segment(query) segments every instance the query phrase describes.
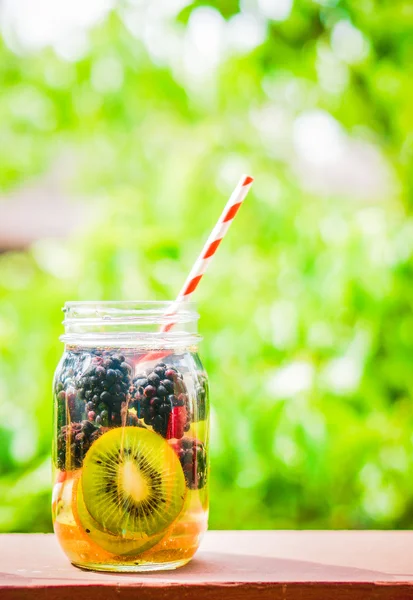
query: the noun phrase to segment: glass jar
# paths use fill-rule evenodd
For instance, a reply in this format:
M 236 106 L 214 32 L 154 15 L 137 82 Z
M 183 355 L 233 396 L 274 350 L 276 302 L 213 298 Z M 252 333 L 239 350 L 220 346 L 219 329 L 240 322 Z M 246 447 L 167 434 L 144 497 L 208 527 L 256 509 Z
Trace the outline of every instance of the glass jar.
M 183 303 L 173 317 L 174 326 L 168 331 L 161 331 L 172 319 L 165 314 L 171 303 L 157 302 L 134 303 L 126 302 L 70 302 L 65 304 L 65 333 L 61 338 L 66 347 L 54 377 L 54 439 L 53 448 L 54 482 L 52 505 L 54 530 L 63 549 L 73 564 L 86 569 L 131 572 L 174 569 L 187 563 L 194 554 L 207 527 L 208 507 L 208 446 L 209 424 L 208 381 L 198 354 L 197 314 L 192 303 Z

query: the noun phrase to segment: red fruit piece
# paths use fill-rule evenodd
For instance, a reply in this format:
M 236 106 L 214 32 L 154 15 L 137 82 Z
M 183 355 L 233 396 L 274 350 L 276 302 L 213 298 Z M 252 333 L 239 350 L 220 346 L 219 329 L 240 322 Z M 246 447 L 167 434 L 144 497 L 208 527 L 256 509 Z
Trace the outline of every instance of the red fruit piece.
M 184 430 L 187 420 L 187 411 L 185 406 L 177 406 L 172 409 L 170 415 L 168 425 L 167 435 L 167 439 L 175 438 L 180 440 L 184 434 Z
M 177 373 L 176 371 L 171 369 L 167 369 L 165 372 L 165 377 L 170 380 L 173 381 L 177 379 Z
M 67 476 L 67 472 L 66 471 L 62 471 L 58 470 L 57 472 L 56 479 L 56 483 L 61 483 L 65 480 Z

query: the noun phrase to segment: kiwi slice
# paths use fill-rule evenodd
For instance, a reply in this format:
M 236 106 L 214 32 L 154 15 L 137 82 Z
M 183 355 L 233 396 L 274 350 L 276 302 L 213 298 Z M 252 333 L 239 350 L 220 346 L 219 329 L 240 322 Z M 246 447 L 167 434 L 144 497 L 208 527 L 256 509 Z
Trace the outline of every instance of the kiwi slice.
M 83 465 L 81 480 L 84 501 L 87 511 L 98 524 L 110 533 L 121 536 L 152 536 L 162 531 L 170 525 L 180 513 L 185 502 L 186 488 L 184 474 L 178 457 L 164 438 L 150 430 L 131 426 L 112 429 L 96 440 L 87 453 Z
M 117 536 L 104 530 L 93 518 L 89 513 L 86 507 L 84 500 L 82 486 L 80 481 L 77 481 L 74 490 L 74 505 L 76 509 L 74 512 L 75 519 L 87 536 L 101 548 L 115 555 L 134 555 L 146 551 L 160 541 L 164 534 L 164 532 L 150 537 L 143 534 L 137 534 L 133 537 L 129 537 Z

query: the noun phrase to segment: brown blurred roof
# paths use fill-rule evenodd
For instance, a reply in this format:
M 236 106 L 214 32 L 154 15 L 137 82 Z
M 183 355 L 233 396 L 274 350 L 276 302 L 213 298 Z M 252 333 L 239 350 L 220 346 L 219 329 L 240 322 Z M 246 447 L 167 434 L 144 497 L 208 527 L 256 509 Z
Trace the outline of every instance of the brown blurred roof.
M 73 173 L 73 165 L 67 159 L 58 161 L 50 171 L 42 178 L 20 188 L 8 195 L 0 198 L 0 251 L 23 249 L 35 241 L 44 238 L 66 237 L 86 221 L 88 210 L 84 202 L 69 195 L 66 189 Z

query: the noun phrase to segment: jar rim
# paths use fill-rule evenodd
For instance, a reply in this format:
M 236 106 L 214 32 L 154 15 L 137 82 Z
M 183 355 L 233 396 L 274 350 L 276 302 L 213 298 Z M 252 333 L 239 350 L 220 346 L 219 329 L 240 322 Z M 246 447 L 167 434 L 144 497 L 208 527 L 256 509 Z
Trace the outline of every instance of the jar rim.
M 196 310 L 196 306 L 194 302 L 183 301 L 178 303 L 174 301 L 67 301 L 62 309 L 65 314 L 64 324 L 78 320 L 84 322 L 88 320 L 98 321 L 102 319 L 106 322 L 111 320 L 126 319 L 130 322 L 132 320 L 136 320 L 136 322 L 151 322 L 155 324 L 161 324 L 168 323 L 172 320 L 177 323 L 182 323 L 195 322 L 199 319 L 199 315 Z M 173 317 L 170 313 L 173 306 Z
M 201 339 L 197 332 L 197 323 L 199 315 L 193 302 L 159 301 L 69 301 L 63 306 L 65 333 L 60 339 L 65 342 L 84 341 L 94 339 L 109 341 L 109 338 L 118 342 L 137 343 L 165 345 L 189 344 L 196 343 Z M 168 328 L 162 327 L 172 323 L 174 327 Z
M 87 305 L 126 305 L 130 304 L 149 305 L 156 305 L 158 306 L 163 305 L 168 306 L 176 302 L 176 300 L 76 300 L 74 301 L 66 301 L 64 306 Z M 181 306 L 185 306 L 196 307 L 196 302 L 187 300 L 182 300 L 179 304 Z

